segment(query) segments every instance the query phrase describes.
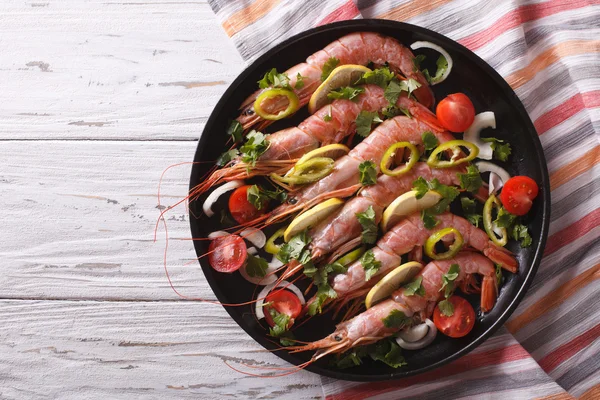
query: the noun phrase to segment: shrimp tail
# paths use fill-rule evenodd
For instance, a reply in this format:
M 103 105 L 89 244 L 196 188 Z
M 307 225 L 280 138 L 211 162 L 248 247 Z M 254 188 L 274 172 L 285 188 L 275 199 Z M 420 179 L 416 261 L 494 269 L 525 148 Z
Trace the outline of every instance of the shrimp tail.
M 514 256 L 513 253 L 506 249 L 496 245 L 490 241 L 487 246 L 483 251 L 484 255 L 494 262 L 512 273 L 516 273 L 518 269 L 518 262 Z
M 485 276 L 482 282 L 481 294 L 481 298 L 480 303 L 482 312 L 488 312 L 494 307 L 498 294 L 498 289 L 495 277 Z

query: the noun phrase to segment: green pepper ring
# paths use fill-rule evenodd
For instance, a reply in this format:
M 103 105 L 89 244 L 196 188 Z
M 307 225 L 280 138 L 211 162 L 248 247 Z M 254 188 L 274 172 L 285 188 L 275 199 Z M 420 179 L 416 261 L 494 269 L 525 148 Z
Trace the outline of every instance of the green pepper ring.
M 298 110 L 299 106 L 299 100 L 295 93 L 289 90 L 281 89 L 271 89 L 260 94 L 254 103 L 254 112 L 264 119 L 274 121 L 282 119 L 292 114 Z M 288 106 L 285 110 L 280 112 L 277 114 L 271 114 L 262 109 L 261 105 L 263 100 L 270 98 L 276 97 L 279 96 L 285 96 L 288 100 Z
M 486 201 L 484 205 L 483 214 L 483 220 L 484 228 L 486 232 L 494 244 L 501 246 L 505 246 L 508 241 L 508 236 L 506 228 L 499 228 L 502 236 L 500 239 L 497 237 L 495 232 L 494 232 L 492 220 L 492 210 L 494 206 L 500 207 L 500 203 L 496 197 L 493 193 Z
M 479 148 L 473 143 L 463 140 L 452 140 L 441 144 L 431 153 L 427 161 L 428 165 L 433 168 L 449 168 L 473 160 L 479 153 Z M 460 148 L 460 146 L 468 148 L 470 151 L 468 156 L 457 160 L 440 160 L 437 158 L 440 153 L 447 150 Z
M 320 180 L 329 174 L 333 170 L 335 161 L 333 159 L 325 157 L 316 157 L 310 159 L 303 163 L 298 165 L 298 164 L 294 166 L 295 171 L 292 175 L 286 176 L 282 176 L 275 174 L 271 174 L 270 176 L 273 180 L 284 183 L 297 185 L 311 183 Z M 310 171 L 316 168 L 317 172 L 302 173 L 305 171 Z
M 409 142 L 403 141 L 405 142 L 398 142 L 389 147 L 386 151 L 380 163 L 380 168 L 382 173 L 389 176 L 399 176 L 404 174 L 408 172 L 415 166 L 418 161 L 420 155 L 418 150 L 416 146 Z M 409 159 L 404 168 L 392 170 L 388 169 L 392 158 L 394 156 L 396 151 L 401 148 L 408 148 L 411 152 Z
M 275 241 L 281 237 L 283 237 L 285 230 L 285 228 L 280 228 L 282 229 L 277 230 L 267 241 L 265 245 L 265 251 L 268 253 L 275 255 L 279 253 L 281 246 L 276 244 L 275 245 Z
M 427 240 L 425 244 L 425 251 L 426 255 L 432 259 L 437 260 L 444 260 L 449 259 L 455 256 L 460 250 L 463 247 L 464 241 L 462 234 L 455 228 L 451 227 L 447 227 L 436 232 L 431 235 Z M 453 244 L 449 246 L 448 251 L 438 254 L 435 253 L 435 246 L 441 239 L 450 234 L 454 234 L 455 240 Z

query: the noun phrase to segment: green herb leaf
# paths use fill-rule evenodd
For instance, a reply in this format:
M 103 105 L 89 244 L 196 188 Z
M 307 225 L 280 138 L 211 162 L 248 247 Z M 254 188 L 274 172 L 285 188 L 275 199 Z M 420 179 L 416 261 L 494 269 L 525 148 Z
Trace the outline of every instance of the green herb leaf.
M 325 81 L 332 71 L 337 67 L 340 62 L 340 60 L 334 57 L 330 57 L 325 63 L 322 69 L 322 73 L 321 78 L 322 81 Z
M 219 167 L 222 167 L 226 165 L 231 161 L 236 158 L 239 154 L 238 150 L 234 148 L 221 154 L 217 160 L 216 163 Z
M 276 88 L 283 88 L 288 90 L 292 90 L 292 89 L 289 83 L 289 77 L 284 73 L 278 73 L 277 68 L 273 68 L 264 74 L 262 79 L 258 81 L 259 88 L 264 89 L 271 87 Z
M 395 105 L 401 93 L 402 89 L 401 84 L 400 86 L 400 81 L 394 78 L 389 83 L 384 92 L 384 96 L 388 101 L 391 105 Z
M 383 122 L 379 117 L 378 112 L 369 112 L 364 110 L 359 113 L 356 119 L 356 130 L 358 135 L 362 137 L 366 137 L 370 134 L 373 123 L 379 123 Z
M 388 316 L 382 319 L 383 323 L 386 328 L 398 328 L 402 327 L 406 325 L 410 322 L 410 318 L 406 317 L 406 315 L 402 311 L 394 309 L 396 310 L 392 310 Z
M 382 109 L 381 111 L 382 115 L 389 119 L 399 115 L 403 113 L 406 114 L 406 112 L 403 112 L 408 110 L 402 110 L 394 105 L 388 105 L 388 106 Z
M 253 166 L 254 166 L 259 157 L 268 149 L 269 143 L 264 134 L 257 131 L 253 130 L 246 135 L 247 139 L 245 143 L 241 146 L 240 150 L 242 154 L 242 161 Z
M 422 285 L 422 280 L 423 280 L 422 276 L 418 276 L 409 283 L 403 286 L 405 295 L 408 296 L 418 295 L 422 297 L 425 295 L 425 290 L 423 286 Z
M 515 224 L 512 228 L 510 232 L 512 238 L 516 240 L 520 240 L 520 244 L 522 248 L 529 247 L 532 243 L 532 239 L 528 231 L 528 227 L 524 225 L 520 224 Z
M 247 257 L 246 264 L 245 268 L 248 275 L 252 277 L 265 277 L 268 266 L 267 261 L 260 257 L 255 256 L 248 254 Z
M 241 141 L 242 139 L 243 132 L 243 128 L 240 122 L 236 120 L 233 120 L 227 129 L 227 134 L 231 136 L 235 144 Z
M 286 314 L 281 313 L 277 312 L 274 308 L 268 308 L 267 310 L 270 314 L 273 320 L 274 326 L 269 329 L 269 334 L 274 337 L 280 337 L 286 333 L 289 327 L 291 318 Z
M 375 361 L 381 361 L 391 367 L 396 368 L 403 366 L 407 364 L 401 352 L 401 348 L 399 346 L 395 341 L 389 339 L 387 340 L 382 340 L 372 345 L 368 346 L 369 356 Z
M 373 244 L 377 241 L 378 226 L 375 220 L 376 215 L 372 205 L 370 205 L 365 211 L 360 213 L 356 213 L 356 216 L 363 229 L 361 235 L 362 243 L 367 244 Z
M 508 228 L 512 226 L 515 221 L 517 217 L 514 215 L 510 213 L 503 207 L 499 207 L 497 216 L 493 223 L 500 228 Z
M 340 369 L 344 369 L 360 365 L 362 364 L 362 358 L 368 355 L 366 346 L 360 346 L 344 354 L 343 356 L 336 360 L 333 360 L 332 364 Z
M 463 189 L 476 194 L 481 187 L 483 183 L 478 168 L 474 165 L 469 165 L 467 168 L 467 173 L 457 173 L 460 181 L 460 187 Z
M 429 186 L 427 182 L 423 177 L 419 177 L 417 180 L 413 181 L 413 185 L 412 190 L 417 192 L 416 193 L 416 197 L 417 199 L 421 199 L 429 190 Z
M 422 135 L 422 140 L 427 151 L 431 150 L 435 148 L 439 145 L 439 142 L 436 136 L 430 131 L 425 131 Z
M 280 344 L 283 346 L 292 346 L 296 344 L 295 335 L 294 337 L 293 333 L 288 331 L 281 335 L 280 340 Z
M 445 289 L 445 297 L 449 298 L 454 290 L 454 282 L 458 277 L 460 272 L 460 268 L 458 264 L 452 264 L 449 269 L 448 272 L 442 275 L 442 286 L 439 290 Z
M 373 185 L 377 183 L 377 170 L 375 164 L 371 161 L 367 160 L 359 164 L 360 182 L 362 186 L 368 186 Z
M 466 218 L 474 225 L 478 227 L 480 222 L 482 219 L 482 215 L 477 213 L 476 205 L 475 201 L 471 199 L 466 197 L 461 197 L 461 203 L 462 209 Z
M 382 67 L 369 72 L 364 73 L 363 76 L 354 84 L 375 84 L 385 89 L 388 84 L 396 75 L 386 67 Z
M 442 55 L 440 55 L 436 63 L 437 68 L 435 76 L 431 77 L 428 71 L 424 70 L 422 71 L 428 81 L 432 84 L 438 82 L 447 69 L 448 68 L 448 64 L 446 58 Z
M 332 118 L 331 114 L 328 114 L 323 117 L 323 121 L 328 122 L 332 121 Z
M 304 81 L 304 77 L 299 73 L 298 73 L 296 78 L 296 82 L 294 86 L 295 89 L 302 89 L 305 85 Z
M 501 265 L 497 264 L 495 265 L 496 269 L 495 274 L 498 287 L 501 285 L 503 278 L 502 268 Z
M 277 254 L 277 258 L 284 263 L 287 263 L 293 259 L 300 259 L 304 250 L 308 251 L 307 248 L 311 241 L 311 237 L 307 233 L 307 231 L 304 231 L 291 238 L 289 242 L 283 244 L 280 249 L 279 253 Z
M 442 199 L 435 205 L 427 209 L 434 214 L 440 214 L 443 212 L 445 212 L 450 204 L 460 193 L 458 189 L 454 187 L 441 184 L 437 179 L 434 179 L 428 183 L 430 189 L 437 192 L 442 195 Z
M 272 199 L 282 203 L 287 199 L 287 193 L 281 189 L 277 189 L 273 191 L 268 190 L 261 187 L 257 185 L 253 185 L 248 189 L 247 194 L 247 200 L 258 210 L 260 210 L 268 203 L 269 199 Z
M 491 147 L 493 151 L 493 157 L 501 161 L 507 161 L 512 151 L 509 143 L 504 143 L 506 141 L 491 137 L 493 138 L 481 138 L 485 142 L 491 142 Z
M 423 219 L 424 227 L 427 229 L 432 229 L 439 224 L 439 222 L 435 217 L 436 214 L 434 214 L 428 209 L 424 210 L 422 210 L 421 215 L 422 221 Z
M 372 250 L 368 250 L 368 251 L 364 253 L 360 260 L 361 264 L 365 271 L 365 281 L 369 281 L 372 276 L 376 274 L 381 266 L 381 262 L 376 259 Z
M 332 91 L 328 93 L 327 97 L 331 100 L 342 99 L 353 100 L 357 99 L 358 96 L 364 92 L 364 87 L 356 87 L 346 86 Z
M 335 298 L 337 297 L 337 293 L 328 283 L 324 283 L 319 286 L 317 292 L 315 296 L 315 300 L 309 305 L 308 310 L 309 315 L 312 316 L 322 312 L 322 307 L 328 299 Z
M 425 61 L 426 57 L 425 55 L 417 55 L 417 56 L 413 58 L 413 72 L 416 72 L 420 70 L 422 62 Z
M 441 314 L 447 317 L 453 316 L 454 312 L 454 307 L 452 303 L 447 300 L 444 300 L 437 304 L 440 309 Z
M 479 224 L 482 220 L 482 215 L 478 214 L 468 214 L 470 215 L 466 215 L 467 221 L 468 219 L 470 223 L 477 227 L 479 227 Z

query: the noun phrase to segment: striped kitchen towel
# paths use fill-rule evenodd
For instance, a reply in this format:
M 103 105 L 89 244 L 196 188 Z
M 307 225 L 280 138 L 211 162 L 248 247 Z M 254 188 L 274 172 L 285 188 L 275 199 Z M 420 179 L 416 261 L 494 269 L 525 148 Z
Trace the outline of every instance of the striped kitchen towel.
M 443 34 L 471 49 L 498 71 L 514 89 L 533 120 L 543 146 L 550 174 L 552 206 L 550 232 L 541 266 L 527 295 L 504 327 L 484 344 L 466 356 L 442 368 L 404 380 L 380 383 L 355 383 L 322 378 L 324 395 L 327 399 L 470 398 L 497 398 L 600 399 L 600 221 L 600 2 L 596 0 L 359 0 L 355 1 L 329 0 L 312 1 L 208 0 L 245 60 L 250 61 L 275 44 L 302 30 L 333 21 L 362 17 L 398 20 L 425 27 Z

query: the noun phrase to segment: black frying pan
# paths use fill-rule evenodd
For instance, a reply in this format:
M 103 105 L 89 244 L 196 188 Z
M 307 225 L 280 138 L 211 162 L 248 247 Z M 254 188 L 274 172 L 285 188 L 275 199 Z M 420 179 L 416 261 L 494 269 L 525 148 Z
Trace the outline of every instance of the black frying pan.
M 371 31 L 394 37 L 407 46 L 418 40 L 430 41 L 441 46 L 450 53 L 454 61 L 452 73 L 446 81 L 433 87 L 436 99 L 440 100 L 450 93 L 463 92 L 472 99 L 477 113 L 490 110 L 495 112 L 497 123 L 493 136 L 510 141 L 513 152 L 507 163 L 500 164 L 513 175 L 526 175 L 532 177 L 540 187 L 539 195 L 525 221 L 529 226 L 533 241 L 532 247 L 522 249 L 514 242 L 507 247 L 516 253 L 521 268 L 516 275 L 507 274 L 497 303 L 491 312 L 479 318 L 474 328 L 467 336 L 460 339 L 451 339 L 439 334 L 433 344 L 422 350 L 403 352 L 408 365 L 394 370 L 383 363 L 367 360 L 360 366 L 342 370 L 329 366 L 328 360 L 320 360 L 306 368 L 310 371 L 338 379 L 361 381 L 375 381 L 395 379 L 421 373 L 441 366 L 466 354 L 491 336 L 507 319 L 518 305 L 532 281 L 541 260 L 548 230 L 550 211 L 550 193 L 548 173 L 541 145 L 534 127 L 523 106 L 513 91 L 500 75 L 480 58 L 460 44 L 430 30 L 403 23 L 381 20 L 352 20 L 333 24 L 309 30 L 293 37 L 271 49 L 240 74 L 223 95 L 210 116 L 199 142 L 194 159 L 197 162 L 215 160 L 224 150 L 228 138 L 225 132 L 229 121 L 237 116 L 239 104 L 257 88 L 257 82 L 268 69 L 275 67 L 281 72 L 305 60 L 308 56 L 343 35 L 358 31 Z M 207 280 L 220 302 L 227 303 L 239 303 L 251 300 L 255 287 L 237 274 L 222 274 L 213 270 L 203 257 L 200 262 Z M 268 337 L 264 325 L 259 324 L 253 316 L 253 306 L 225 307 L 231 316 L 250 336 L 267 349 L 278 348 Z M 295 331 L 296 337 L 302 340 L 317 340 L 333 332 L 335 328 L 330 316 L 315 317 Z M 190 203 L 190 223 L 193 237 L 205 237 L 209 232 L 220 229 L 219 218 L 209 220 L 202 216 L 201 201 Z M 307 110 L 300 110 L 294 118 L 281 121 L 268 128 L 266 132 L 273 132 L 285 126 L 292 126 L 307 117 Z M 279 350 L 276 355 L 291 363 L 298 365 L 310 359 L 311 353 L 290 354 Z M 190 188 L 198 185 L 208 166 L 195 164 L 191 174 Z M 206 241 L 194 241 L 198 256 L 205 254 L 208 245 Z M 479 303 L 478 296 L 466 296 L 477 311 Z M 427 58 L 434 72 L 436 56 L 433 52 Z

